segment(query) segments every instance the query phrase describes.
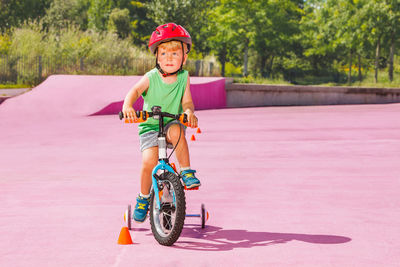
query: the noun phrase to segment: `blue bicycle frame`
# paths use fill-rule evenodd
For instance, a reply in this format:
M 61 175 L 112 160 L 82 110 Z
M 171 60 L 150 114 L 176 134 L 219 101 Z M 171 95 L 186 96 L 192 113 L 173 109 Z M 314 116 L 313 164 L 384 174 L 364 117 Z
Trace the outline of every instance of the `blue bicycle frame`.
M 158 183 L 157 179 L 155 178 L 157 173 L 159 170 L 166 171 L 173 173 L 175 173 L 174 169 L 163 159 L 161 159 L 160 158 L 159 163 L 153 170 L 152 175 L 152 184 L 155 196 L 157 208 L 160 210 L 161 209 L 160 202 L 159 194 Z M 173 195 L 173 201 L 175 204 L 175 195 Z
M 166 135 L 164 131 L 163 119 L 166 113 L 161 113 L 161 107 L 156 106 L 152 108 L 153 118 L 159 120 L 159 127 L 158 144 L 159 162 L 152 172 L 152 184 L 155 196 L 156 204 L 159 211 L 161 209 L 159 193 L 158 182 L 156 178 L 159 170 L 166 172 L 176 173 L 175 171 L 168 162 L 167 151 Z M 175 195 L 173 195 L 173 203 L 175 203 Z

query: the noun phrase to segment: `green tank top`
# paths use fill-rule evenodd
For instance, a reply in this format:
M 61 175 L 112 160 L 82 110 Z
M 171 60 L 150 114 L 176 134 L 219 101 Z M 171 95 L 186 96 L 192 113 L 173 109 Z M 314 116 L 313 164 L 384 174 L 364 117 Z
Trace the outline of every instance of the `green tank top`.
M 157 69 L 155 68 L 145 74 L 149 80 L 149 86 L 148 90 L 143 93 L 142 96 L 144 100 L 143 110 L 150 111 L 153 106 L 161 106 L 162 112 L 167 112 L 173 114 L 179 114 L 183 112 L 182 103 L 182 98 L 184 94 L 186 87 L 188 76 L 188 71 L 184 70 L 180 71 L 177 76 L 177 81 L 171 84 L 165 83 L 160 76 Z M 159 121 L 152 118 L 150 118 L 145 122 L 139 124 L 139 135 L 143 134 L 150 131 L 159 131 Z M 171 118 L 164 118 L 164 125 L 168 123 L 174 119 Z

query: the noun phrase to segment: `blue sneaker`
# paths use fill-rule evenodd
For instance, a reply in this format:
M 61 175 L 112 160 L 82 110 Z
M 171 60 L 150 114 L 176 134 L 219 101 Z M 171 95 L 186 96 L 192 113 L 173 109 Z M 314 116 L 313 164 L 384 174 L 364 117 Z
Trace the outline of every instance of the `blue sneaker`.
M 137 222 L 144 222 L 147 216 L 148 209 L 150 201 L 150 197 L 146 198 L 140 196 L 140 193 L 137 198 L 137 201 L 133 215 L 133 219 Z
M 194 170 L 188 169 L 190 170 L 185 170 L 181 172 L 182 179 L 186 189 L 191 189 L 199 187 L 201 184 L 199 180 L 195 177 L 194 173 L 196 173 L 196 171 Z

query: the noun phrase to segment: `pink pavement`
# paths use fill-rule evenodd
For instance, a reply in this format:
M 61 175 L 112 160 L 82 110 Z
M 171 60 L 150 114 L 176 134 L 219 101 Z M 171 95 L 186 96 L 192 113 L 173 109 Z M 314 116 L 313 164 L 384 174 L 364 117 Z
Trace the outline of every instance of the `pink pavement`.
M 153 239 L 148 222 L 135 225 L 131 234 L 134 245 L 117 245 L 118 234 L 124 225 L 123 214 L 127 204 L 133 203 L 139 188 L 140 155 L 136 125 L 121 123 L 115 115 L 90 116 L 112 103 L 121 101 L 137 77 L 89 77 L 83 82 L 79 77 L 61 76 L 50 80 L 26 94 L 5 101 L 0 107 L 0 266 L 314 266 L 398 266 L 400 261 L 399 245 L 400 205 L 400 122 L 398 118 L 400 104 L 292 107 L 272 107 L 237 109 L 202 110 L 197 112 L 202 133 L 196 134 L 194 129 L 188 129 L 187 136 L 195 134 L 197 141 L 190 142 L 192 166 L 196 169 L 203 184 L 199 191 L 187 191 L 187 213 L 197 213 L 203 202 L 211 215 L 205 229 L 201 229 L 197 219 L 187 218 L 182 236 L 173 247 L 162 247 Z M 106 88 L 121 88 L 105 94 Z M 68 87 L 73 88 L 74 94 L 64 91 Z

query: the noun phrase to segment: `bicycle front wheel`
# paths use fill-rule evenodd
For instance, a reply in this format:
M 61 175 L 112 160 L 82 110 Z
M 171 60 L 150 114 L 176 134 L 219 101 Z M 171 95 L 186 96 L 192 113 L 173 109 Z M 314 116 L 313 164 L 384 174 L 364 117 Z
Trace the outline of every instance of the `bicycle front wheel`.
M 160 210 L 157 206 L 153 189 L 150 204 L 150 222 L 152 231 L 155 238 L 161 245 L 170 246 L 176 242 L 182 231 L 184 223 L 186 210 L 186 204 L 184 190 L 182 185 L 178 176 L 173 173 L 167 172 L 160 175 L 160 195 L 159 193 L 160 201 Z

